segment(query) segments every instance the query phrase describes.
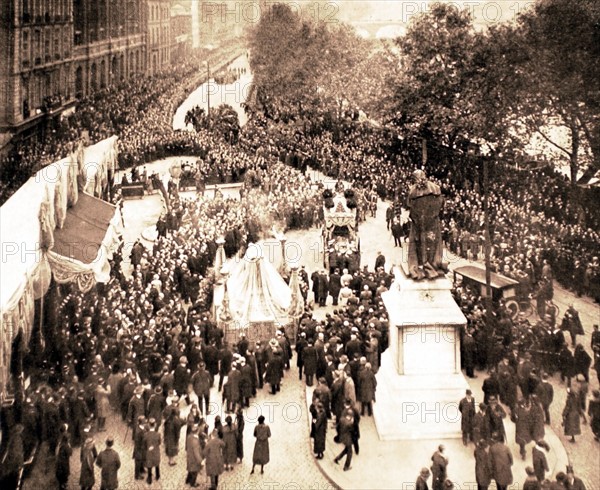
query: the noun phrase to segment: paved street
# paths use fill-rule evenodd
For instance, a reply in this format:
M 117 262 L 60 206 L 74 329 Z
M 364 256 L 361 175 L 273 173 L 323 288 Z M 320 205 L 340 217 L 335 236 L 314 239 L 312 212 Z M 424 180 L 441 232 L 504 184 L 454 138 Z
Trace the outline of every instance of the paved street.
M 298 382 L 294 359 L 291 370 L 286 374 L 281 393 L 272 397 L 266 389 L 260 392 L 247 412 L 244 445 L 245 455 L 244 462 L 222 475 L 220 485 L 221 489 L 322 489 L 335 488 L 323 474 L 312 455 L 308 429 L 306 394 L 303 383 Z M 329 431 L 326 458 L 320 463 L 324 470 L 341 488 L 402 488 L 413 483 L 420 466 L 428 465 L 428 458 L 439 441 L 423 441 L 412 443 L 396 443 L 392 451 L 389 443 L 380 443 L 372 419 L 365 418 L 362 424 L 361 456 L 354 458 L 353 471 L 345 473 L 331 461 L 340 448 L 332 442 L 333 430 Z M 582 425 L 582 435 L 571 445 L 562 434 L 560 424 L 561 414 L 565 401 L 565 387 L 556 376 L 552 380 L 555 390 L 555 400 L 551 408 L 552 428 L 557 435 L 555 444 L 557 448 L 563 443 L 578 475 L 584 479 L 588 489 L 595 489 L 600 479 L 600 457 L 599 444 L 594 441 L 588 426 Z M 393 247 L 393 241 L 385 225 L 385 203 L 379 202 L 377 217 L 368 219 L 360 227 L 362 262 L 372 268 L 377 251 L 381 250 L 387 258 L 386 267 L 400 261 L 401 250 Z M 122 466 L 120 473 L 120 489 L 150 488 L 145 482 L 136 482 L 133 478 L 133 460 L 123 456 L 132 454 L 132 442 L 125 426 L 117 415 L 108 421 L 107 432 L 95 435 L 98 450 L 103 449 L 105 436 L 112 435 L 115 439 L 115 446 L 122 456 Z M 264 476 L 257 474 L 250 476 L 252 450 L 254 442 L 252 436 L 257 417 L 262 412 L 272 430 L 271 447 L 271 462 L 266 467 Z M 299 262 L 306 266 L 309 274 L 316 268 L 321 268 L 320 245 L 320 230 L 313 229 L 306 231 L 294 231 L 287 234 L 287 243 L 297 242 L 303 252 Z M 131 240 L 150 222 L 149 216 L 155 214 L 158 203 L 153 195 L 140 201 L 126 201 L 124 214 L 128 219 L 127 235 Z M 563 311 L 571 300 L 580 312 L 586 333 L 582 341 L 588 350 L 592 322 L 598 321 L 599 307 L 586 298 L 576 298 L 569 292 L 556 286 L 555 300 Z M 151 488 L 170 490 L 183 488 L 186 474 L 183 429 L 177 466 L 169 467 L 164 452 L 161 466 L 162 476 Z M 451 474 L 457 483 L 472 482 L 471 449 L 464 449 L 460 443 L 447 442 L 454 462 Z M 33 478 L 27 480 L 24 489 L 37 490 L 43 481 L 45 488 L 53 488 L 53 474 L 43 475 L 38 464 Z M 70 488 L 78 488 L 79 464 L 79 449 L 73 455 Z M 215 404 L 214 412 L 208 418 L 211 428 L 216 414 L 221 413 L 220 396 L 214 388 L 210 398 Z M 479 377 L 472 383 L 476 400 L 482 400 L 480 388 L 486 373 L 479 373 Z M 552 464 L 565 458 L 552 456 L 548 459 L 555 472 L 565 469 Z M 320 317 L 333 309 L 330 305 L 315 312 Z M 598 388 L 596 376 L 592 370 L 590 389 Z M 509 437 L 515 425 L 507 422 Z M 379 471 L 375 475 L 372 470 L 372 464 L 377 464 Z M 202 474 L 198 481 L 207 482 Z M 516 468 L 523 466 L 518 460 Z

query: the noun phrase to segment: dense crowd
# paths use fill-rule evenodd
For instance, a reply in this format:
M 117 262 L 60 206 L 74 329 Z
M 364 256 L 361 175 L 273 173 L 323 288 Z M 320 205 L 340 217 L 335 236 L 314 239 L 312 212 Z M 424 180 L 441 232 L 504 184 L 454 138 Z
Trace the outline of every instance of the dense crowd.
M 235 44 L 221 46 L 214 54 L 203 52 L 198 55 L 198 59 L 179 64 L 156 76 L 136 76 L 117 85 L 101 89 L 78 101 L 77 110 L 67 117 L 55 121 L 43 128 L 43 137 L 37 140 L 28 139 L 16 142 L 0 163 L 1 175 L 0 202 L 4 202 L 33 174 L 46 165 L 67 157 L 75 150 L 82 139 L 89 145 L 114 135 L 119 136 L 120 164 L 130 166 L 135 162 L 149 161 L 171 152 L 189 150 L 193 141 L 184 133 L 173 135 L 172 120 L 175 109 L 198 84 L 205 72 L 203 66 L 205 58 L 215 63 L 223 59 L 229 60 L 241 49 Z

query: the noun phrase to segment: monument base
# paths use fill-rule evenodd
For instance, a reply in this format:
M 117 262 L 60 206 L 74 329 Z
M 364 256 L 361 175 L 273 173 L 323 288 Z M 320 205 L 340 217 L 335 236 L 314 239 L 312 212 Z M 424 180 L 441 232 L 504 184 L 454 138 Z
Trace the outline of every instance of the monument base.
M 374 405 L 374 419 L 380 440 L 388 441 L 397 440 L 438 439 L 461 438 L 461 417 L 458 409 L 458 405 L 469 385 L 461 372 L 448 374 L 398 375 L 392 357 L 392 353 L 388 351 L 382 355 L 382 364 L 377 374 L 377 399 Z

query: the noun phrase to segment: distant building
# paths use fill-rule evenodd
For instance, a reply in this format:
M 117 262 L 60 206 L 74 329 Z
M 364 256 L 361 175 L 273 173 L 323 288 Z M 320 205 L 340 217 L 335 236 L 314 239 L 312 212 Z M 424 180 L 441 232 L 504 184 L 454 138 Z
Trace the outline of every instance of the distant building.
M 74 84 L 76 97 L 80 97 L 127 79 L 136 74 L 143 73 L 145 68 L 144 51 L 144 33 L 142 27 L 142 11 L 145 0 L 72 0 L 73 4 L 74 33 L 73 40 Z
M 74 103 L 74 91 L 72 86 L 73 26 L 73 0 L 60 0 L 52 2 L 27 0 L 3 0 L 0 4 L 0 102 L 0 134 L 9 135 L 17 131 L 21 132 L 31 127 L 40 121 L 59 113 Z
M 192 10 L 186 7 L 190 2 L 181 3 L 177 2 L 172 4 L 170 12 L 170 34 L 171 42 L 170 46 L 171 58 L 171 63 L 175 63 L 185 59 L 188 57 L 192 48 Z
M 76 99 L 145 71 L 145 32 L 143 28 L 143 7 L 148 0 L 1 0 L 0 5 L 0 119 L 0 148 L 10 136 L 28 131 L 41 122 L 49 123 L 73 105 Z
M 154 74 L 167 68 L 170 64 L 171 46 L 170 26 L 171 22 L 171 0 L 147 0 L 147 5 L 145 10 L 146 48 L 146 53 L 147 73 Z

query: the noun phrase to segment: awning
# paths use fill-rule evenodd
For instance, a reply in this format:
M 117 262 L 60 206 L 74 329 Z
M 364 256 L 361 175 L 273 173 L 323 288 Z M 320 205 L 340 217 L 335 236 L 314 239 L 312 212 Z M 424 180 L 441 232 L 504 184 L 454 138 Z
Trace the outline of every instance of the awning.
M 77 260 L 85 264 L 90 264 L 97 258 L 99 249 L 104 240 L 111 222 L 115 214 L 115 206 L 85 193 L 80 193 L 77 204 L 67 210 L 65 221 L 63 228 L 54 230 L 54 244 L 53 251 L 62 256 Z
M 456 267 L 453 272 L 467 278 L 475 281 L 481 284 L 485 284 L 486 282 L 485 269 L 475 266 L 469 266 Z M 491 272 L 491 281 L 490 286 L 495 289 L 502 289 L 508 287 L 514 286 L 519 284 L 519 282 L 513 279 L 497 273 Z

